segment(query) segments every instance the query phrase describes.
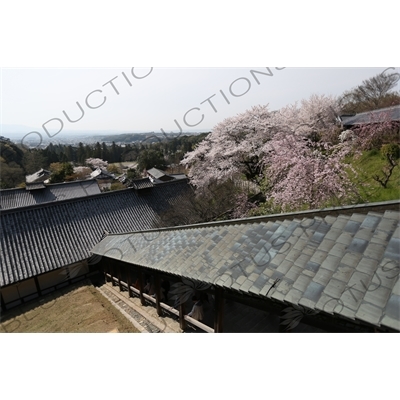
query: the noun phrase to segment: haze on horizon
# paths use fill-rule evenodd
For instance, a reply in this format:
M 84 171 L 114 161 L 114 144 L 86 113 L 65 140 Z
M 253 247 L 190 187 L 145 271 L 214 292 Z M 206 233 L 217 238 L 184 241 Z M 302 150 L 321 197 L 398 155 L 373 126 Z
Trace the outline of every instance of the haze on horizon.
M 247 110 L 254 106 L 267 104 L 273 110 L 306 98 L 313 94 L 338 96 L 368 79 L 390 68 L 389 72 L 400 72 L 400 68 L 388 67 L 360 68 L 301 68 L 259 67 L 237 68 L 96 68 L 2 69 L 1 89 L 2 101 L 2 116 L 1 135 L 8 137 L 25 135 L 32 131 L 38 132 L 47 138 L 43 123 L 50 135 L 60 134 L 99 133 L 167 132 L 202 132 L 211 130 L 218 122 Z

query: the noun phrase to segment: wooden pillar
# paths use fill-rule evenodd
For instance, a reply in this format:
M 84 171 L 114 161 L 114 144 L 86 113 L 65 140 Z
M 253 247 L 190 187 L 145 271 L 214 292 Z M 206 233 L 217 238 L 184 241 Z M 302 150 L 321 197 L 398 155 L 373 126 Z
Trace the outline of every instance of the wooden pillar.
M 117 274 L 119 287 L 119 291 L 121 292 L 123 291 L 121 281 L 121 266 L 119 262 L 117 265 Z
M 1 292 L 0 290 L 1 307 L 2 310 L 5 311 L 7 309 Z
M 127 276 L 128 292 L 128 296 L 129 298 L 132 297 L 132 292 L 131 287 L 132 283 L 131 276 L 131 269 L 132 268 L 128 267 L 126 269 Z
M 36 288 L 37 291 L 39 296 L 41 296 L 42 295 L 39 282 L 37 276 L 34 276 L 34 280 Z
M 223 324 L 224 302 L 224 293 L 222 288 L 215 287 L 215 305 L 214 326 L 214 332 L 217 333 L 222 333 L 223 331 Z
M 144 281 L 144 276 L 143 269 L 141 268 L 139 268 L 139 275 L 140 297 L 141 305 L 145 306 L 145 300 L 143 295 Z
M 186 328 L 186 322 L 184 318 L 185 312 L 185 307 L 183 303 L 179 305 L 179 314 L 180 328 L 183 330 L 187 329 Z
M 100 267 L 103 273 L 104 277 L 104 283 L 107 283 L 108 279 L 106 273 L 107 273 L 107 269 L 106 265 L 104 261 L 102 261 Z
M 113 261 L 111 261 L 109 267 L 109 274 L 110 272 L 112 286 L 114 286 L 114 268 L 115 270 L 113 263 Z
M 162 310 L 160 302 L 161 302 L 161 286 L 160 277 L 158 273 L 155 273 L 155 288 L 156 302 L 156 306 L 157 314 L 160 316 L 162 316 Z

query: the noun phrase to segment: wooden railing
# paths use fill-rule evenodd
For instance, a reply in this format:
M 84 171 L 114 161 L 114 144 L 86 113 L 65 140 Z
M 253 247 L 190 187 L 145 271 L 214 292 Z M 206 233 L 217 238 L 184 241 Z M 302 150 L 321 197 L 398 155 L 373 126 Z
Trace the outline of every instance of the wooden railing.
M 191 326 L 199 329 L 205 332 L 210 333 L 215 333 L 214 329 L 187 315 L 183 315 L 183 319 Z M 180 318 L 180 312 L 173 307 L 167 304 L 160 301 L 160 306 L 165 312 L 173 315 L 176 317 Z M 124 287 L 129 293 L 129 288 L 127 283 L 113 276 L 106 272 L 105 276 L 112 280 L 119 288 Z M 142 293 L 143 298 L 149 303 L 153 305 L 157 305 L 157 299 L 145 293 Z M 130 292 L 140 298 L 141 296 L 140 290 L 130 285 Z

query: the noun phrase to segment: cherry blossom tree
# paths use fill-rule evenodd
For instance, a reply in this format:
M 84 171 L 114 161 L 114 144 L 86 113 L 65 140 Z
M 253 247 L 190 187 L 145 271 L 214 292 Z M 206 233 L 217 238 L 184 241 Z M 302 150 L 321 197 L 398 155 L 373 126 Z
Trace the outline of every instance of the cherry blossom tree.
M 106 169 L 108 165 L 108 162 L 103 160 L 99 158 L 89 158 L 85 160 L 85 164 L 89 166 L 94 169 L 100 168 L 102 169 Z
M 352 130 L 354 132 L 355 140 L 353 140 L 354 148 L 360 151 L 365 150 L 380 149 L 382 145 L 392 143 L 400 143 L 400 138 L 399 134 L 400 130 L 400 122 L 392 120 L 391 114 L 390 110 L 386 109 L 381 112 L 370 113 L 369 119 L 362 124 L 354 126 Z
M 342 201 L 350 194 L 351 184 L 345 173 L 344 157 L 349 151 L 349 145 L 339 143 L 336 117 L 339 112 L 338 102 L 334 97 L 313 95 L 307 100 L 283 108 L 277 111 L 269 111 L 267 106 L 254 107 L 246 112 L 225 120 L 216 126 L 208 137 L 192 152 L 187 154 L 181 163 L 190 168 L 189 176 L 193 185 L 200 188 L 208 185 L 214 181 L 220 182 L 237 177 L 243 177 L 256 183 L 267 182 L 264 188 L 266 199 L 285 209 L 299 208 L 305 205 L 312 207 L 321 207 L 333 198 Z M 238 211 L 243 202 L 242 195 L 238 200 Z

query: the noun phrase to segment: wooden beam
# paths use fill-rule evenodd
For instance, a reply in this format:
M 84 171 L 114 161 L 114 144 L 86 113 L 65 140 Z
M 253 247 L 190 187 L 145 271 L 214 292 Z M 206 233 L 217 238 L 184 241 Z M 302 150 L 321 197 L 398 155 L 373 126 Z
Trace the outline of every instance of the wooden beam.
M 129 298 L 133 296 L 132 293 L 131 284 L 132 286 L 131 274 L 131 270 L 130 266 L 127 266 L 125 267 L 127 275 L 128 292 L 128 296 Z
M 222 288 L 216 287 L 215 290 L 215 305 L 214 326 L 214 332 L 217 333 L 222 333 L 223 331 L 223 324 L 224 302 L 224 292 Z
M 109 272 L 111 276 L 111 281 L 113 287 L 114 285 L 114 269 L 113 262 L 114 261 L 110 260 L 109 268 Z
M 2 295 L 1 290 L 0 291 L 1 307 L 2 310 L 5 311 L 7 310 L 7 308 L 5 304 L 4 299 Z
M 117 274 L 119 287 L 119 291 L 121 292 L 123 291 L 121 281 L 121 267 L 120 263 L 117 263 Z
M 185 312 L 185 307 L 183 302 L 179 307 L 179 317 L 180 327 L 183 331 L 184 330 L 186 329 Z
M 143 295 L 144 281 L 144 273 L 142 268 L 139 268 L 139 284 L 140 288 L 139 289 L 140 293 L 140 297 L 141 305 L 145 306 L 145 300 Z
M 102 273 L 103 271 L 104 278 L 104 282 L 107 283 L 108 281 L 107 275 L 107 271 L 106 262 L 105 264 L 103 260 L 100 265 L 102 266 L 100 266 Z
M 40 286 L 37 276 L 34 276 L 34 280 L 37 292 L 38 292 L 39 296 L 43 295 L 42 294 L 40 287 Z
M 160 277 L 158 273 L 156 271 L 155 276 L 155 286 L 156 304 L 157 314 L 160 316 L 162 316 L 162 308 L 160 302 L 161 304 L 161 286 Z

